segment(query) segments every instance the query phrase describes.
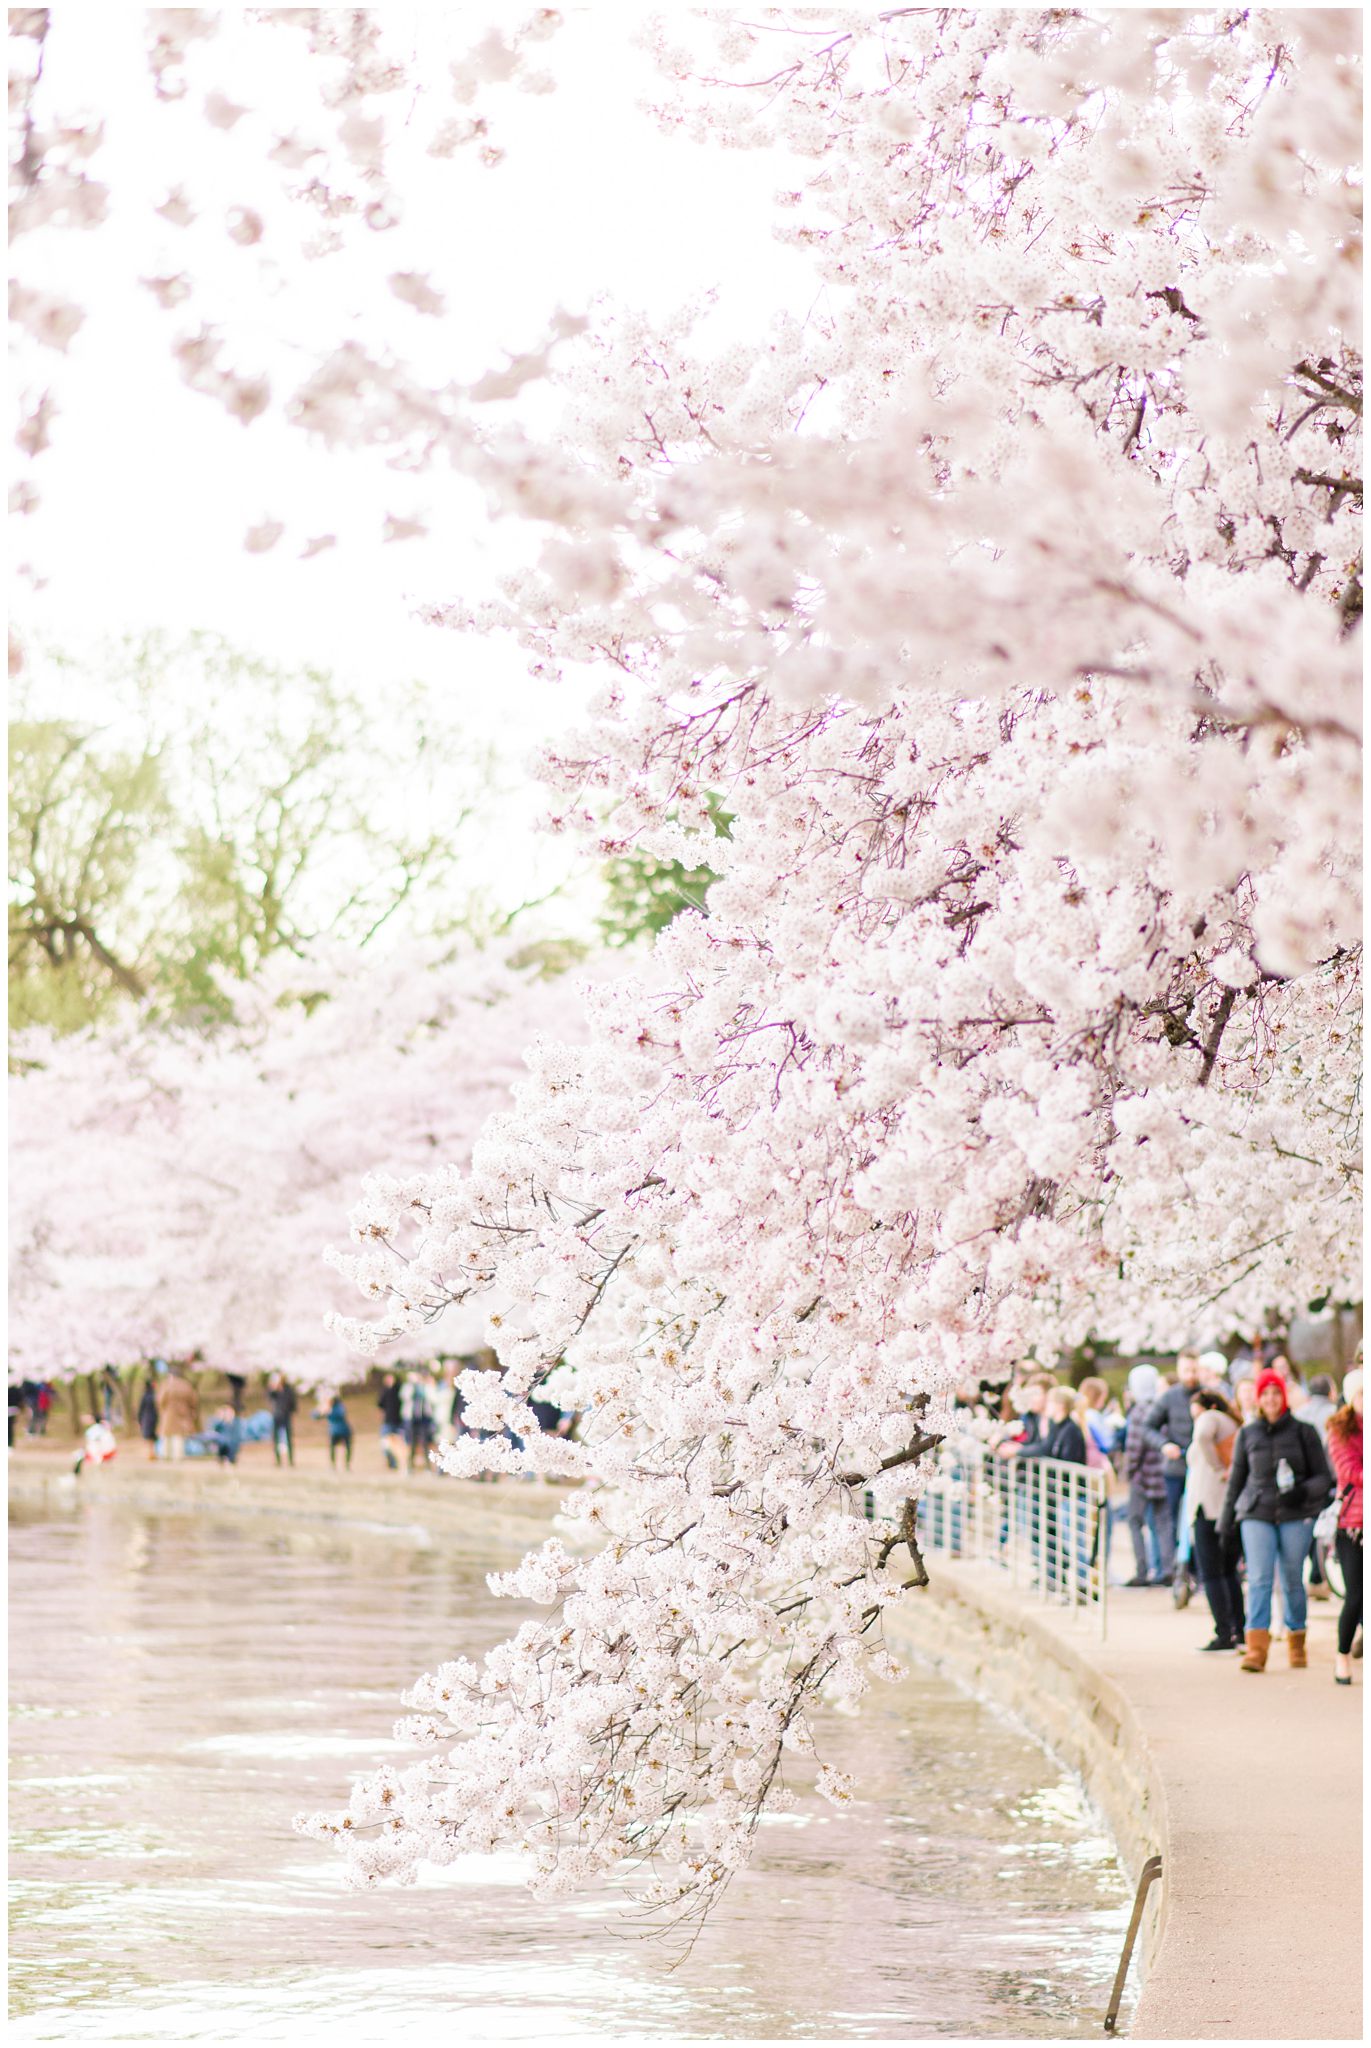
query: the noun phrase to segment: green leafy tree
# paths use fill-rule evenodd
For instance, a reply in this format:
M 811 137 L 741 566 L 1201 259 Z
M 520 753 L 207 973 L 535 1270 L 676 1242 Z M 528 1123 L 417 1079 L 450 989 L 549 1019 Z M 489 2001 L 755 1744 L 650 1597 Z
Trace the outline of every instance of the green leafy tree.
M 436 722 L 433 704 L 418 685 L 389 689 L 384 703 L 366 701 L 317 667 L 286 668 L 245 654 L 212 634 L 173 643 L 156 636 L 117 649 L 97 678 L 58 654 L 41 664 L 10 732 L 10 1022 L 77 1029 L 133 998 L 172 1014 L 225 1012 L 222 980 L 248 977 L 282 947 L 299 952 L 326 939 L 361 946 L 400 922 L 428 934 L 506 928 L 517 912 L 462 884 L 492 784 L 491 754 Z M 46 704 L 82 699 L 95 704 L 91 717 L 42 715 Z
M 678 861 L 665 861 L 639 853 L 629 853 L 607 862 L 601 872 L 607 898 L 598 923 L 605 944 L 618 948 L 661 932 L 685 909 L 705 910 L 708 893 L 717 876 L 705 861 L 691 868 Z M 728 837 L 733 818 L 716 795 L 710 794 L 706 800 L 715 837 Z

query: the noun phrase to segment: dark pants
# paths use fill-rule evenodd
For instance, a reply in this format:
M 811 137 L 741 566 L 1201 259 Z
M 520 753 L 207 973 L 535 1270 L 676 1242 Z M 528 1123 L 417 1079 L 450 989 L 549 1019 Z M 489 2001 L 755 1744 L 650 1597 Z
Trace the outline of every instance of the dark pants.
M 1166 1494 L 1156 1498 L 1148 1498 L 1141 1495 L 1136 1484 L 1130 1486 L 1128 1521 L 1133 1545 L 1137 1578 L 1145 1579 L 1152 1575 L 1157 1584 L 1171 1579 L 1175 1563 L 1174 1524 Z M 1157 1556 L 1156 1574 L 1150 1574 L 1144 1531 L 1150 1525 Z
M 1194 1555 L 1197 1575 L 1200 1579 L 1213 1617 L 1216 1634 L 1220 1639 L 1236 1643 L 1242 1638 L 1245 1622 L 1242 1590 L 1235 1559 L 1225 1559 L 1215 1523 L 1201 1509 L 1196 1511 L 1193 1527 Z
M 1183 1459 L 1178 1461 L 1167 1460 L 1164 1472 L 1167 1504 L 1169 1509 L 1173 1539 L 1181 1532 L 1181 1508 L 1186 1482 L 1186 1467 Z
M 340 1448 L 344 1450 L 346 1467 L 350 1467 L 352 1460 L 353 1439 L 351 1431 L 343 1435 L 330 1435 L 329 1444 L 329 1454 L 331 1467 L 336 1463 L 336 1453 Z
M 289 1464 L 293 1467 L 294 1462 L 292 1422 L 288 1419 L 284 1421 L 273 1421 L 273 1442 L 276 1464 L 280 1465 L 282 1461 L 281 1454 L 283 1444 L 286 1450 Z
M 1362 1532 L 1339 1529 L 1336 1538 L 1336 1550 L 1344 1578 L 1344 1597 L 1338 1625 L 1338 1649 L 1340 1654 L 1349 1655 L 1357 1628 L 1363 1624 L 1363 1555 Z

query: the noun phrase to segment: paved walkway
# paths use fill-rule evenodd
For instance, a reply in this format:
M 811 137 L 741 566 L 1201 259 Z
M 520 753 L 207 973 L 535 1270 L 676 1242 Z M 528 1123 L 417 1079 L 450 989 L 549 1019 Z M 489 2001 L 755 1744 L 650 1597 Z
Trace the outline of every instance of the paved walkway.
M 1082 1622 L 1015 1592 L 995 1566 L 937 1560 L 926 1619 L 914 1607 L 895 1647 L 927 1645 L 936 1661 L 1009 1704 L 1079 1770 L 1112 1823 L 1133 1877 L 1150 1847 L 1164 1857 L 1159 1921 L 1150 1908 L 1144 1984 L 1126 2031 L 1135 2039 L 1361 2040 L 1362 1662 L 1351 1690 L 1333 1685 L 1336 1604 L 1310 1604 L 1309 1669 L 1290 1671 L 1283 1642 L 1274 1643 L 1267 1673 L 1243 1674 L 1235 1656 L 1197 1654 L 1213 1630 L 1202 1599 L 1178 1612 L 1167 1590 L 1111 1589 L 1107 1641 Z

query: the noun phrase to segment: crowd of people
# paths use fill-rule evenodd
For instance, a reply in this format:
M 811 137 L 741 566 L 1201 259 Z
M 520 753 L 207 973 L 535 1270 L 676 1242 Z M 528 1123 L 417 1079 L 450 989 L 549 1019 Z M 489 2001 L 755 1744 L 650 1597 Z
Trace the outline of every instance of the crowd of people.
M 149 1461 L 206 1457 L 232 1466 L 247 1443 L 270 1444 L 276 1465 L 294 1467 L 300 1395 L 292 1381 L 279 1371 L 262 1376 L 264 1406 L 247 1414 L 248 1376 L 224 1373 L 227 1396 L 207 1412 L 198 1382 L 205 1370 L 202 1358 L 148 1360 L 137 1394 L 133 1415 Z M 467 1368 L 488 1369 L 494 1365 L 494 1354 L 482 1353 L 383 1370 L 377 1390 L 350 1395 L 353 1404 L 375 1405 L 382 1454 L 389 1470 L 429 1471 L 433 1449 L 469 1432 L 457 1376 Z M 84 1415 L 85 1431 L 75 1470 L 111 1459 L 117 1450 L 116 1428 L 123 1423 L 123 1395 L 118 1376 L 111 1371 L 97 1380 L 104 1396 L 101 1415 Z M 352 1466 L 356 1430 L 347 1397 L 335 1390 L 310 1412 L 324 1424 L 330 1465 Z M 31 1414 L 29 1435 L 45 1434 L 51 1399 L 38 1401 L 28 1382 L 11 1386 L 11 1443 L 16 1415 Z M 529 1403 L 541 1430 L 567 1435 L 577 1418 L 540 1395 Z
M 1273 1605 L 1279 1592 L 1288 1664 L 1305 1669 L 1308 1602 L 1340 1597 L 1335 1678 L 1350 1686 L 1362 1630 L 1362 1375 L 1359 1365 L 1338 1386 L 1326 1372 L 1305 1381 L 1282 1349 L 1265 1361 L 1259 1339 L 1229 1359 L 1223 1352 L 1181 1353 L 1165 1366 L 1139 1361 L 1127 1373 L 1120 1398 L 1099 1374 L 1072 1385 L 1029 1363 L 1006 1386 L 967 1386 L 957 1397 L 966 1432 L 947 1447 L 945 1471 L 964 1484 L 968 1449 L 991 1456 L 1000 1475 L 1001 1538 L 1022 1527 L 1048 1575 L 1084 1586 L 1089 1567 L 1107 1572 L 1111 1529 L 1126 1525 L 1135 1567 L 1126 1587 L 1168 1586 L 1179 1607 L 1201 1588 L 1214 1623 L 1204 1653 L 1240 1652 L 1243 1671 L 1261 1673 L 1271 1653 Z M 133 1412 L 149 1459 L 203 1456 L 233 1466 L 246 1443 L 270 1443 L 276 1465 L 295 1465 L 298 1390 L 282 1372 L 264 1376 L 265 1405 L 248 1415 L 246 1375 L 225 1373 L 226 1395 L 205 1418 L 198 1384 L 204 1360 L 149 1360 Z M 384 1369 L 376 1386 L 351 1399 L 374 1408 L 382 1455 L 390 1471 L 430 1472 L 433 1449 L 468 1432 L 458 1374 L 495 1365 L 492 1353 Z M 123 1383 L 112 1367 L 91 1378 L 101 1412 L 85 1412 L 75 1473 L 115 1457 L 123 1418 Z M 30 1436 L 44 1436 L 54 1401 L 51 1382 L 26 1380 L 10 1386 L 10 1442 L 20 1415 Z M 325 1424 L 330 1465 L 351 1468 L 356 1434 L 347 1399 L 335 1391 L 312 1414 Z M 1097 1528 L 1089 1528 L 1070 1470 L 1096 1471 L 1105 1508 Z M 573 1434 L 578 1418 L 541 1396 L 530 1403 L 540 1430 Z M 1049 1487 L 1028 1484 L 1037 1460 Z M 948 1512 L 935 1494 L 923 1512 Z
M 1264 1362 L 1259 1339 L 1230 1360 L 1222 1352 L 1180 1353 L 1170 1369 L 1142 1361 L 1128 1371 L 1120 1400 L 1102 1377 L 1087 1377 L 1074 1388 L 1032 1365 L 1019 1371 L 1002 1394 L 985 1386 L 962 1390 L 970 1430 L 994 1459 L 1007 1461 L 1034 1517 L 1029 1534 L 1047 1570 L 1061 1577 L 1071 1558 L 1059 1526 L 1068 1512 L 1076 1515 L 1081 1583 L 1086 1565 L 1085 1534 L 1063 1467 L 1099 1470 L 1105 1509 L 1089 1555 L 1105 1569 L 1111 1526 L 1126 1523 L 1135 1567 L 1126 1587 L 1169 1586 L 1179 1607 L 1201 1587 L 1214 1624 L 1203 1653 L 1239 1652 L 1243 1672 L 1265 1671 L 1271 1648 L 1273 1603 L 1279 1589 L 1288 1664 L 1306 1669 L 1308 1602 L 1331 1600 L 1335 1575 L 1341 1600 L 1335 1678 L 1349 1686 L 1362 1628 L 1362 1373 L 1358 1365 L 1338 1388 L 1328 1373 L 1304 1379 L 1281 1349 Z M 1054 1477 L 1038 1529 L 1033 1494 L 1021 1482 L 1037 1460 L 1051 1461 Z

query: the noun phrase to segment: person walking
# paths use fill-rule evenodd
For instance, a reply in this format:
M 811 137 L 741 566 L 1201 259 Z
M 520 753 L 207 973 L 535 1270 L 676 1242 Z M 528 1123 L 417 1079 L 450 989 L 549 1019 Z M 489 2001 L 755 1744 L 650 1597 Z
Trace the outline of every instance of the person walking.
M 167 1376 L 158 1388 L 156 1395 L 159 1433 L 165 1442 L 167 1457 L 172 1461 L 179 1461 L 185 1456 L 185 1439 L 200 1432 L 200 1409 L 198 1396 L 180 1361 L 171 1363 Z
M 394 1372 L 385 1372 L 377 1400 L 377 1407 L 380 1413 L 380 1431 L 381 1445 L 388 1468 L 394 1472 L 400 1468 L 394 1445 L 395 1438 L 403 1441 L 405 1433 L 402 1412 L 402 1391 Z
M 353 1431 L 341 1393 L 335 1391 L 327 1411 L 315 1410 L 316 1419 L 325 1419 L 328 1427 L 329 1460 L 332 1468 L 336 1466 L 337 1453 L 341 1449 L 344 1453 L 345 1468 L 350 1469 L 353 1449 Z
M 1352 1685 L 1352 1654 L 1354 1638 L 1363 1621 L 1363 1375 L 1360 1368 L 1347 1374 L 1342 1390 L 1342 1404 L 1327 1423 L 1328 1448 L 1339 1492 L 1339 1507 L 1336 1549 L 1343 1576 L 1344 1597 L 1338 1623 L 1335 1682 L 1343 1687 Z
M 1174 1529 L 1166 1485 L 1161 1436 L 1148 1420 L 1157 1396 L 1159 1376 L 1154 1365 L 1140 1364 L 1131 1369 L 1126 1386 L 1130 1402 L 1124 1438 L 1124 1474 L 1129 1486 L 1128 1521 L 1135 1559 L 1135 1576 L 1125 1583 L 1133 1588 L 1170 1583 L 1175 1563 Z M 1146 1537 L 1150 1529 L 1156 1559 L 1155 1570 L 1150 1573 Z
M 1243 1596 L 1235 1551 L 1225 1550 L 1218 1533 L 1239 1424 L 1230 1403 L 1218 1391 L 1200 1387 L 1192 1395 L 1193 1434 L 1187 1457 L 1190 1492 L 1193 1508 L 1193 1549 L 1197 1570 L 1214 1622 L 1214 1638 L 1200 1648 L 1209 1653 L 1242 1649 L 1245 1622 Z
M 146 1454 L 149 1461 L 155 1461 L 157 1454 L 157 1443 L 160 1432 L 157 1390 L 153 1374 L 150 1369 L 144 1381 L 137 1412 L 137 1421 L 140 1435 L 147 1448 Z
M 1245 1647 L 1241 1668 L 1248 1672 L 1263 1672 L 1269 1652 L 1273 1585 L 1279 1565 L 1286 1627 L 1288 1660 L 1292 1669 L 1306 1668 L 1306 1596 L 1302 1573 L 1315 1519 L 1333 1491 L 1333 1478 L 1317 1431 L 1289 1413 L 1285 1380 L 1278 1371 L 1265 1370 L 1256 1381 L 1258 1417 L 1238 1432 L 1220 1523 L 1220 1539 L 1228 1543 L 1235 1524 L 1240 1532 L 1248 1583 Z
M 278 1467 L 282 1464 L 282 1449 L 284 1445 L 288 1464 L 294 1467 L 293 1420 L 298 1404 L 295 1388 L 280 1372 L 270 1375 L 267 1386 L 268 1401 L 272 1418 L 273 1445 L 275 1460 Z

